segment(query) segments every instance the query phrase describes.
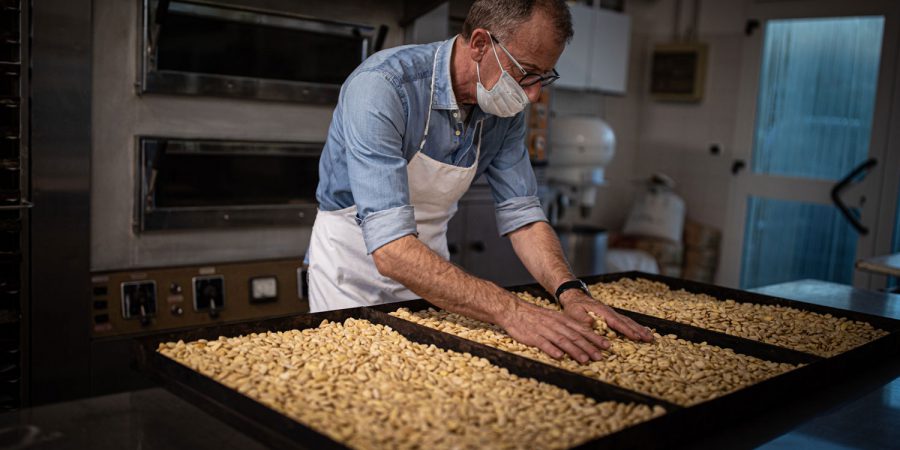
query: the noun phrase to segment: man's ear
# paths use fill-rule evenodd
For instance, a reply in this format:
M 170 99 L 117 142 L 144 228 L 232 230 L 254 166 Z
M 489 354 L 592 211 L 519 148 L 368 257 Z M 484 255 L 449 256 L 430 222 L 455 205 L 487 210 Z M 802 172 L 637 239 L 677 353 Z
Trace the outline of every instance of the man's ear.
M 490 45 L 490 37 L 486 29 L 480 28 L 476 28 L 472 33 L 468 42 L 467 45 L 471 59 L 476 62 L 480 62 L 488 50 L 488 46 Z

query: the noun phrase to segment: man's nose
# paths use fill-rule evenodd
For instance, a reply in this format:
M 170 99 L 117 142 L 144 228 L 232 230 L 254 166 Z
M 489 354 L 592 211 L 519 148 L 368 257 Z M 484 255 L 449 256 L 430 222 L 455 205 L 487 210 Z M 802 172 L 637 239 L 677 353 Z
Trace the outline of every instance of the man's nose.
M 531 103 L 535 103 L 539 101 L 541 95 L 541 91 L 542 87 L 540 83 L 536 83 L 524 88 L 525 92 Z

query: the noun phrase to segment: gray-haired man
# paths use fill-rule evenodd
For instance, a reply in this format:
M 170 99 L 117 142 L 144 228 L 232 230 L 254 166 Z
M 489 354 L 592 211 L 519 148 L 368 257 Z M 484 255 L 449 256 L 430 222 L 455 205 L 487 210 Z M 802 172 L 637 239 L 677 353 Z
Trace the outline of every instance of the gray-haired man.
M 310 302 L 313 311 L 378 304 L 422 297 L 445 309 L 499 325 L 518 341 L 538 347 L 557 359 L 566 353 L 581 362 L 599 358 L 609 342 L 591 331 L 589 311 L 604 317 L 611 327 L 636 340 L 652 340 L 651 332 L 590 297 L 583 284 L 572 275 L 556 236 L 546 221 L 536 195 L 536 184 L 524 144 L 525 125 L 522 110 L 539 97 L 542 87 L 558 79 L 554 66 L 573 32 L 568 7 L 559 0 L 479 0 L 471 7 L 461 35 L 444 42 L 390 49 L 372 56 L 352 73 L 342 88 L 320 164 L 320 182 L 317 193 L 320 209 L 314 226 L 310 250 Z M 515 251 L 531 274 L 550 292 L 556 292 L 565 312 L 554 312 L 525 302 L 493 283 L 473 276 L 448 262 L 446 228 L 459 200 L 476 176 L 485 175 L 494 193 L 498 229 L 511 239 Z

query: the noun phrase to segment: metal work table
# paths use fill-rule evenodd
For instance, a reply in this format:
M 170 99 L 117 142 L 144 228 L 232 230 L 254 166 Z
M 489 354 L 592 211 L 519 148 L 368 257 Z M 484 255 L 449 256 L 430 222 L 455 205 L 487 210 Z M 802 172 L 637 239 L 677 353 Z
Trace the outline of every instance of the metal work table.
M 32 408 L 0 415 L 0 448 L 71 449 L 91 448 L 96 449 L 159 449 L 182 448 L 223 450 L 265 448 L 262 444 L 164 389 L 156 388 Z M 780 409 L 773 408 L 770 414 L 722 431 L 702 442 L 691 443 L 691 448 L 735 448 L 760 446 L 764 448 L 893 448 L 900 439 L 900 375 L 900 360 L 845 384 L 823 391 L 821 397 Z M 858 290 L 845 286 L 813 280 L 804 280 L 756 289 L 754 292 L 900 319 L 900 295 L 882 294 Z M 804 422 L 797 418 L 816 413 L 814 418 Z
M 896 448 L 900 439 L 900 378 L 900 361 L 893 362 L 846 384 L 823 391 L 821 397 L 792 405 L 782 410 L 773 409 L 770 415 L 758 418 L 712 438 L 698 446 L 705 448 L 725 448 L 739 443 L 746 447 L 757 446 L 766 449 L 791 449 L 804 448 L 827 449 L 867 448 L 876 449 Z M 900 318 L 900 296 L 856 289 L 849 286 L 816 280 L 801 280 L 753 289 L 752 292 L 893 318 Z M 812 419 L 800 422 L 795 417 L 815 414 Z
M 249 437 L 162 388 L 148 389 L 30 408 L 0 415 L 0 448 L 67 449 L 137 449 L 158 450 L 179 448 L 202 449 L 261 449 L 265 447 Z
M 823 411 L 813 419 L 790 432 L 767 443 L 765 448 L 895 448 L 900 440 L 900 388 L 900 361 L 895 361 L 879 373 L 870 374 L 870 380 L 861 383 L 872 390 L 860 397 L 856 396 L 837 407 L 827 411 Z M 803 280 L 756 289 L 755 292 L 894 318 L 900 318 L 900 295 L 859 290 L 848 286 L 814 280 Z

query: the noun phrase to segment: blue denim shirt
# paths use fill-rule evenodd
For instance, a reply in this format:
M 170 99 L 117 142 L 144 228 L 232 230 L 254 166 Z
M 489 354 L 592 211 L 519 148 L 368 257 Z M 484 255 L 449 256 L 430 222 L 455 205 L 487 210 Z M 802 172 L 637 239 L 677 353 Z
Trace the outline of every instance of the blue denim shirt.
M 410 203 L 406 165 L 416 153 L 423 136 L 430 98 L 433 67 L 437 71 L 429 132 L 423 151 L 432 159 L 457 166 L 468 167 L 474 163 L 479 134 L 476 125 L 483 118 L 482 142 L 476 177 L 484 175 L 492 189 L 499 232 L 504 235 L 530 223 L 546 220 L 538 199 L 536 182 L 524 143 L 525 123 L 523 112 L 507 119 L 485 113 L 477 107 L 473 108 L 467 125 L 463 122 L 452 88 L 450 77 L 451 52 L 456 38 L 447 41 L 388 49 L 372 55 L 349 76 L 342 87 L 319 165 L 320 179 L 316 194 L 320 209 L 330 212 L 357 205 L 357 221 L 361 227 L 368 254 L 394 240 L 417 232 L 413 207 Z

